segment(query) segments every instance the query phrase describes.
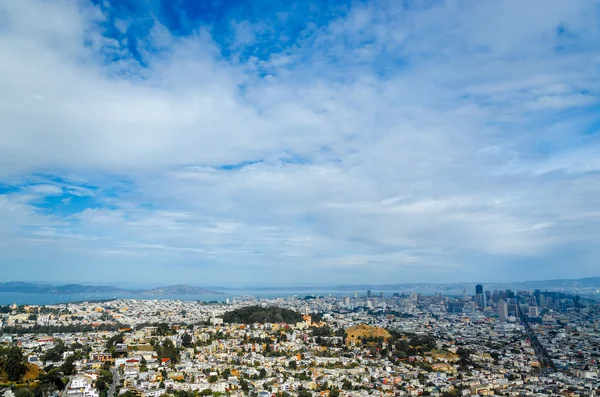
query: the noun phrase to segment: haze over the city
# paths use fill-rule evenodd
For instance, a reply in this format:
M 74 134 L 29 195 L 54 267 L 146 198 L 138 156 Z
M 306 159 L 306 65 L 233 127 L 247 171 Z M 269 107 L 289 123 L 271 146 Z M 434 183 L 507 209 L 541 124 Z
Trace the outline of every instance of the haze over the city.
M 0 265 L 3 281 L 104 282 L 122 281 L 162 285 L 181 283 L 196 285 L 284 285 L 479 281 L 492 282 L 599 276 L 600 265 L 600 4 L 595 0 L 465 1 L 243 1 L 20 0 L 0 2 Z

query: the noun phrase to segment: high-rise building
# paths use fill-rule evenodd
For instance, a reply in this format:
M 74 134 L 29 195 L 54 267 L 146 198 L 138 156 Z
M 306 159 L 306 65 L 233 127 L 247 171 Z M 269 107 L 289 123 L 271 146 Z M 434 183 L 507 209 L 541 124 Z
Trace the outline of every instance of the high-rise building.
M 345 296 L 343 300 L 345 306 L 349 306 L 350 304 L 350 297 L 346 296 Z
M 380 299 L 384 299 L 384 292 L 382 291 L 380 291 L 379 295 Z
M 475 301 L 480 308 L 484 309 L 487 305 L 486 296 L 484 293 L 483 287 L 481 284 L 477 284 L 475 290 L 476 290 Z
M 483 286 L 481 284 L 477 284 L 479 285 L 476 285 L 475 289 L 476 291 L 475 290 L 476 295 L 479 294 L 483 294 Z
M 358 292 L 354 292 L 354 298 L 357 299 L 358 299 L 359 293 Z
M 498 290 L 494 290 L 491 296 L 491 300 L 494 302 L 498 302 L 499 298 L 499 295 Z
M 367 298 L 371 298 L 372 296 L 372 292 L 371 290 L 367 290 Z
M 506 320 L 508 316 L 508 305 L 506 301 L 499 301 L 498 304 L 498 312 L 499 320 L 502 321 L 506 321 Z

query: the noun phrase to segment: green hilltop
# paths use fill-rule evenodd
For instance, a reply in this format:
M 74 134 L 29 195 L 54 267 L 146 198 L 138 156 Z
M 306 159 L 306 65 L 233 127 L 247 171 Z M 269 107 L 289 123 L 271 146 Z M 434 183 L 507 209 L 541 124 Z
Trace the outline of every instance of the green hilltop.
M 263 323 L 281 323 L 294 324 L 303 321 L 302 315 L 292 310 L 278 307 L 249 306 L 227 312 L 223 316 L 223 321 L 226 323 L 238 323 L 242 324 Z

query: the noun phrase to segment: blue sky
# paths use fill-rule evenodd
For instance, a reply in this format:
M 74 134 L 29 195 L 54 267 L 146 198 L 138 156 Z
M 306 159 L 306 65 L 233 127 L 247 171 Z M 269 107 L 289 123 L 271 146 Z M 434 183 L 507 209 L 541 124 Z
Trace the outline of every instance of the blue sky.
M 0 263 L 3 280 L 93 282 L 186 283 L 200 285 L 275 285 L 477 281 L 481 282 L 600 276 L 600 3 L 594 0 L 470 1 L 286 1 L 22 0 L 0 3 L 0 201 Z

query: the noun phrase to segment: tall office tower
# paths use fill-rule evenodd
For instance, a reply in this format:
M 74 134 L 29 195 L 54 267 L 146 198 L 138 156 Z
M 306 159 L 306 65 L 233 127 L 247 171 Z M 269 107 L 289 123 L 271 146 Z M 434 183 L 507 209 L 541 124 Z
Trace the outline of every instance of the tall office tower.
M 498 290 L 494 290 L 491 296 L 491 300 L 494 302 L 498 302 L 499 298 L 499 295 Z
M 489 303 L 491 300 L 492 302 L 491 295 L 491 291 L 487 290 L 486 290 L 484 294 L 486 299 L 486 303 L 487 302 Z
M 476 285 L 475 290 L 476 295 L 479 294 L 483 294 L 483 286 L 481 284 L 477 284 L 479 285 Z
M 506 301 L 499 301 L 498 306 L 498 312 L 499 320 L 502 321 L 506 321 L 506 320 L 508 316 L 508 305 Z
M 467 301 L 467 292 L 466 288 L 463 288 L 463 300 L 466 301 Z
M 544 308 L 546 305 L 546 300 L 545 295 L 541 294 L 543 295 L 540 295 L 540 307 Z
M 371 290 L 367 290 L 367 298 L 371 298 L 372 296 L 372 292 Z
M 476 302 L 480 308 L 485 308 L 487 305 L 486 298 L 484 294 L 483 286 L 479 284 L 475 287 L 476 293 L 475 300 Z
M 539 298 L 541 293 L 539 289 L 535 289 L 534 292 L 533 296 L 536 298 L 536 302 L 539 302 Z
M 357 299 L 358 299 L 359 293 L 358 292 L 354 292 L 354 298 Z
M 350 297 L 346 296 L 345 296 L 343 300 L 345 306 L 349 306 L 350 304 Z
M 379 295 L 380 299 L 383 299 L 384 297 L 384 292 L 382 291 L 381 290 Z

